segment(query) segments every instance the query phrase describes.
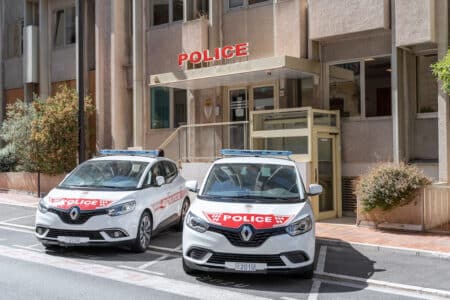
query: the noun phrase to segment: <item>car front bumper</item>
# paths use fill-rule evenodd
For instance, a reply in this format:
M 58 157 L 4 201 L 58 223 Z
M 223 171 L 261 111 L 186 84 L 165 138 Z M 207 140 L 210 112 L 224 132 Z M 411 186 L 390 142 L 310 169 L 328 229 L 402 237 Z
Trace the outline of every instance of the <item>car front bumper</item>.
M 125 215 L 112 217 L 108 215 L 98 215 L 90 217 L 87 221 L 82 224 L 70 224 L 63 222 L 57 214 L 50 212 L 43 213 L 38 210 L 36 214 L 36 227 L 35 234 L 38 240 L 44 244 L 68 246 L 101 245 L 125 244 L 133 240 L 137 234 L 137 228 L 139 216 L 135 211 Z M 113 231 L 119 231 L 124 234 L 120 237 L 113 237 Z
M 183 233 L 183 258 L 187 266 L 195 270 L 221 272 L 250 272 L 236 269 L 236 264 L 247 263 L 256 265 L 256 270 L 249 271 L 252 273 L 297 273 L 313 269 L 315 246 L 315 235 L 314 228 L 306 233 L 295 236 L 291 236 L 287 233 L 272 236 L 268 238 L 260 245 L 256 247 L 241 247 L 233 245 L 225 236 L 219 233 L 208 231 L 201 233 L 193 230 L 185 225 Z

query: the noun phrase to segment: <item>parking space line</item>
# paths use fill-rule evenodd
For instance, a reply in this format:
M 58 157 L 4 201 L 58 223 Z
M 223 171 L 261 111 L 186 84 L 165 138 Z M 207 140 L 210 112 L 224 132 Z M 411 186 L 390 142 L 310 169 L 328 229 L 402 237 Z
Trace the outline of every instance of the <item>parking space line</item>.
M 34 235 L 34 231 L 27 230 L 11 227 L 5 226 L 1 226 L 0 224 L 0 229 L 8 230 L 13 231 L 25 233 L 32 234 Z
M 3 223 L 8 223 L 10 222 L 19 220 L 32 217 L 35 217 L 35 214 L 31 214 L 33 215 L 29 215 L 13 218 L 1 221 Z
M 308 300 L 317 300 L 318 298 L 320 288 L 321 284 L 321 281 L 316 279 L 313 279 L 313 282 L 309 293 Z
M 296 298 L 286 297 L 280 297 L 281 300 L 300 300 Z
M 123 265 L 116 266 L 120 268 L 136 271 L 141 272 L 143 272 L 149 274 L 161 276 L 165 276 L 165 274 L 163 273 L 147 270 L 140 269 L 139 267 L 137 268 L 132 267 Z
M 320 249 L 318 257 L 318 261 L 316 267 L 316 271 L 319 272 L 324 272 L 325 266 L 326 257 L 327 251 L 327 246 L 321 246 Z
M 42 249 L 36 249 L 28 247 L 30 246 L 15 245 L 11 245 L 14 247 L 27 250 L 33 251 L 41 253 L 45 253 L 47 251 Z
M 145 288 L 156 290 L 174 295 L 198 299 L 214 299 L 233 300 L 237 299 L 256 300 L 266 300 L 267 298 L 250 294 L 197 283 L 193 283 L 140 272 L 114 267 L 92 263 L 88 263 L 71 258 L 47 255 L 33 251 L 4 246 L 0 246 L 0 256 L 57 268 L 73 272 L 94 276 Z
M 30 229 L 34 231 L 35 227 L 34 226 L 30 226 L 17 224 L 5 222 L 0 222 L 0 225 L 7 226 L 15 227 L 20 228 L 27 229 L 31 230 Z
M 153 260 L 142 265 L 137 268 L 140 270 L 142 270 L 147 268 L 157 263 L 167 259 L 168 257 L 169 259 L 169 255 L 164 255 L 160 257 Z
M 169 248 L 165 247 L 157 246 L 150 245 L 149 248 L 152 249 L 160 250 L 170 252 L 182 253 L 182 250 L 181 249 L 173 248 Z

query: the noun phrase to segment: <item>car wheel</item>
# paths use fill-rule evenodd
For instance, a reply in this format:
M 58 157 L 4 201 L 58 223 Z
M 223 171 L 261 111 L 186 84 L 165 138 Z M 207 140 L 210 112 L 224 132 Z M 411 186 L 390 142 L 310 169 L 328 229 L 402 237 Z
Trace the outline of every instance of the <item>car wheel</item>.
M 187 265 L 184 258 L 182 258 L 182 263 L 184 272 L 188 275 L 189 275 L 193 276 L 198 274 L 198 271 L 191 268 Z
M 139 253 L 145 252 L 148 247 L 149 246 L 152 234 L 152 219 L 150 213 L 146 210 L 142 215 L 139 222 L 137 235 L 135 240 L 132 243 L 131 248 L 134 252 Z
M 182 205 L 180 215 L 180 219 L 177 225 L 176 226 L 176 230 L 178 231 L 182 231 L 183 229 L 183 224 L 188 210 L 190 205 L 190 202 L 188 198 L 185 198 Z

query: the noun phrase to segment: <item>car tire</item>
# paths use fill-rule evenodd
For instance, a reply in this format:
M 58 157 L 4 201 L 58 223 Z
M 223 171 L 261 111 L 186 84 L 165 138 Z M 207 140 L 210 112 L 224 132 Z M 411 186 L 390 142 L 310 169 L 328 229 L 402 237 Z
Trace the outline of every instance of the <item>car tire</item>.
M 178 231 L 182 231 L 183 229 L 183 224 L 188 211 L 190 206 L 190 202 L 188 198 L 185 198 L 182 205 L 180 214 L 180 218 L 178 223 L 176 226 L 176 230 Z
M 145 211 L 141 216 L 138 225 L 138 231 L 135 239 L 131 244 L 131 250 L 136 253 L 142 253 L 146 251 L 150 243 L 152 235 L 152 227 L 153 225 L 152 218 L 149 212 Z
M 183 270 L 187 275 L 194 276 L 198 274 L 198 271 L 191 268 L 187 265 L 184 258 L 182 258 L 182 262 Z

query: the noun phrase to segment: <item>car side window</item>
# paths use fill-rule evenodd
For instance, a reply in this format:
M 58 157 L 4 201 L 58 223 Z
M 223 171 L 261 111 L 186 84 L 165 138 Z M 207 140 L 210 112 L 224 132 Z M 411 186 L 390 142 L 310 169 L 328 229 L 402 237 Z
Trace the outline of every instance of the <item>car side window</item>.
M 166 175 L 165 180 L 166 178 L 166 183 L 170 183 L 176 178 L 177 174 L 177 169 L 175 165 L 171 162 L 167 161 L 164 161 L 163 163 L 165 167 Z
M 163 176 L 164 178 L 166 177 L 166 173 L 164 167 L 161 163 L 162 162 L 157 162 L 151 167 L 149 171 L 145 177 L 143 185 L 144 188 L 152 186 L 156 186 L 156 177 L 159 176 Z

